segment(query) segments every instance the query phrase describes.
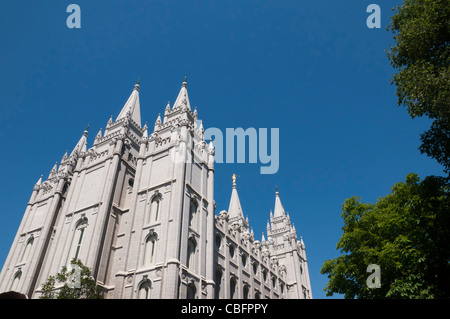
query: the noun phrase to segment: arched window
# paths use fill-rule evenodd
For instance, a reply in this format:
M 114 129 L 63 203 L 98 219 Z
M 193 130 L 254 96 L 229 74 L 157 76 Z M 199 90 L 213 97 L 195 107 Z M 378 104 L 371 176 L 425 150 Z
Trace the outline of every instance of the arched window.
M 243 299 L 248 299 L 249 295 L 249 288 L 247 284 L 245 284 L 243 288 Z
M 196 200 L 191 200 L 190 204 L 189 219 L 189 227 L 195 229 L 197 228 L 198 210 L 198 204 Z
M 255 294 L 255 299 L 261 299 L 261 294 L 258 290 Z
M 247 255 L 244 253 L 242 253 L 241 260 L 242 262 L 242 266 L 245 268 L 247 265 Z
M 221 269 L 219 267 L 216 271 L 215 276 L 215 299 L 220 299 L 222 296 L 221 286 L 223 274 Z
M 138 293 L 138 299 L 150 299 L 150 293 L 152 288 L 151 283 L 151 281 L 147 279 L 148 280 L 144 280 L 139 286 Z
M 235 254 L 235 248 L 233 244 L 231 242 L 229 245 L 229 254 L 231 259 L 233 259 Z
M 67 261 L 68 262 L 65 263 L 70 264 L 73 259 L 78 259 L 80 252 L 82 244 L 84 233 L 87 226 L 87 218 L 82 218 L 76 225 L 73 236 Z
M 193 283 L 189 283 L 187 287 L 187 299 L 195 299 L 196 289 L 195 284 Z
M 150 209 L 147 222 L 149 223 L 153 223 L 159 221 L 160 215 L 161 201 L 161 197 L 159 196 L 155 196 L 152 200 L 151 202 Z
M 21 262 L 25 262 L 27 261 L 32 247 L 34 242 L 34 237 L 31 237 L 27 242 L 21 258 Z
M 187 263 L 187 267 L 192 270 L 195 270 L 195 259 L 196 243 L 195 238 L 191 237 L 190 237 L 188 241 L 188 248 Z
M 236 293 L 236 285 L 237 283 L 235 278 L 233 276 L 230 280 L 230 299 L 233 299 L 237 298 Z
M 217 250 L 218 249 L 220 249 L 222 241 L 222 238 L 220 234 L 216 234 L 215 242 Z
M 254 260 L 252 267 L 253 267 L 253 271 L 254 275 L 257 275 L 258 271 L 258 263 L 255 261 Z
M 155 263 L 156 252 L 157 238 L 157 234 L 153 232 L 152 232 L 146 237 L 144 246 L 143 263 L 144 266 L 149 266 Z
M 22 275 L 22 271 L 20 270 L 14 275 L 13 280 L 10 289 L 12 291 L 17 291 L 17 288 L 20 281 Z
M 263 274 L 263 278 L 264 282 L 267 282 L 267 271 L 265 268 L 262 273 Z

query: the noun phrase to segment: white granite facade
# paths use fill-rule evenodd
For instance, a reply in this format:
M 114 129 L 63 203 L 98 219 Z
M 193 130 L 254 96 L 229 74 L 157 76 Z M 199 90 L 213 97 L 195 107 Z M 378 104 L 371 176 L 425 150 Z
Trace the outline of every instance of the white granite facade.
M 152 130 L 141 124 L 138 82 L 118 117 L 109 120 L 104 131 L 99 131 L 91 148 L 87 144 L 87 129 L 71 153 L 66 152 L 59 165 L 55 164 L 47 179 L 41 177 L 34 188 L 23 218 L 0 276 L 0 292 L 15 290 L 34 298 L 39 297 L 41 284 L 57 273 L 74 258 L 78 258 L 88 267 L 108 298 L 312 298 L 304 242 L 298 240 L 296 232 L 282 206 L 277 191 L 275 198 L 275 208 L 267 228 L 267 240 L 255 240 L 253 232 L 243 214 L 234 179 L 229 209 L 215 215 L 214 188 L 214 148 L 212 142 L 205 142 L 203 124 L 198 125 L 197 109 L 191 110 L 185 79 L 173 107 L 166 105 L 163 118 L 159 115 Z

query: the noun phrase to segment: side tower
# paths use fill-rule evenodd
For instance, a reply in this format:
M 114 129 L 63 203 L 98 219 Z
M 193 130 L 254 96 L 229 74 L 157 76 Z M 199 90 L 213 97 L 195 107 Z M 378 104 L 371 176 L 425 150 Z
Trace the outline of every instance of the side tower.
M 291 222 L 289 216 L 285 211 L 281 203 L 278 190 L 276 192 L 274 213 L 270 212 L 270 222 L 267 226 L 267 241 L 263 243 L 268 249 L 273 262 L 284 265 L 286 272 L 286 279 L 288 287 L 288 297 L 294 299 L 311 299 L 312 297 L 308 265 L 306 255 L 306 249 L 302 238 L 298 239 L 297 233 L 295 227 Z
M 186 77 L 173 107 L 167 104 L 163 118 L 159 114 L 154 126 L 153 131 L 147 138 L 146 132 L 141 140 L 136 166 L 136 176 L 130 200 L 129 211 L 120 212 L 118 230 L 114 237 L 113 250 L 111 257 L 111 291 L 108 296 L 115 298 L 213 298 L 213 260 L 214 200 L 214 151 L 212 143 L 205 143 L 203 125 L 198 122 L 197 110 L 192 111 L 188 95 Z
M 287 268 L 271 255 L 263 235 L 262 241 L 255 240 L 254 232 L 249 226 L 248 218 L 244 217 L 236 186 L 236 176 L 233 174 L 233 186 L 228 211 L 223 210 L 216 218 L 215 231 L 215 298 L 246 299 L 281 299 L 288 298 L 286 275 Z
M 30 297 L 38 297 L 41 285 L 49 276 L 57 273 L 73 259 L 79 259 L 92 270 L 92 274 L 100 285 L 106 287 L 111 250 L 111 242 L 116 231 L 118 218 L 121 213 L 128 210 L 136 168 L 136 160 L 139 154 L 140 141 L 145 130 L 140 123 L 139 84 L 138 82 L 115 122 L 111 118 L 107 124 L 104 137 L 100 129 L 91 148 L 87 149 L 87 129 L 71 153 L 65 153 L 58 168 L 56 163 L 46 181 L 41 178 L 36 185 L 0 277 L 2 291 L 15 290 L 26 294 Z

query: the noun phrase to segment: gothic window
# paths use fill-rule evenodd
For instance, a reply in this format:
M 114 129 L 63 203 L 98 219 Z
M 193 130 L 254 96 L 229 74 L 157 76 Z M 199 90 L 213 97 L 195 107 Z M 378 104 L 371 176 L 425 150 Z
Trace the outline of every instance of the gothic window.
M 265 268 L 262 273 L 263 273 L 263 278 L 264 282 L 267 282 L 267 271 Z
M 87 226 L 87 218 L 82 218 L 76 225 L 73 236 L 69 254 L 68 257 L 67 264 L 70 264 L 73 259 L 78 259 L 79 256 L 85 230 Z
M 237 298 L 236 293 L 236 285 L 237 283 L 235 278 L 233 276 L 230 280 L 230 299 L 235 299 Z
M 276 278 L 274 277 L 272 277 L 272 288 L 275 289 L 276 287 Z
M 20 261 L 22 262 L 26 262 L 27 261 L 32 247 L 34 242 L 34 237 L 31 237 L 27 242 L 24 250 Z
M 216 271 L 215 276 L 215 299 L 218 299 L 222 297 L 221 285 L 223 274 L 221 269 L 219 267 Z
M 149 235 L 148 235 L 145 241 L 144 247 L 143 264 L 144 266 L 148 266 L 154 264 L 155 260 L 156 253 L 157 237 L 156 233 L 153 232 Z
M 235 254 L 235 249 L 234 245 L 230 243 L 229 248 L 229 250 L 230 258 L 233 259 Z
M 157 196 L 152 199 L 151 204 L 150 211 L 147 222 L 149 223 L 153 223 L 159 221 L 160 215 L 161 197 Z
M 14 275 L 13 280 L 10 289 L 12 291 L 17 291 L 17 288 L 21 278 L 22 274 L 21 270 L 20 270 Z
M 247 266 L 247 255 L 243 253 L 241 257 L 242 265 L 244 268 Z
M 255 294 L 255 299 L 261 299 L 261 294 L 258 290 Z
M 148 280 L 143 281 L 139 286 L 138 293 L 138 299 L 150 299 L 151 285 L 151 281 L 147 279 Z
M 284 283 L 280 283 L 280 288 L 281 294 L 284 294 Z
M 195 283 L 189 283 L 187 287 L 187 299 L 195 299 L 196 289 L 195 285 L 193 284 Z
M 247 284 L 245 284 L 243 288 L 243 299 L 248 299 L 249 297 L 249 288 Z
M 187 267 L 192 270 L 195 270 L 195 260 L 196 242 L 194 238 L 192 237 L 190 237 L 188 241 L 188 248 L 187 263 Z
M 258 271 L 258 263 L 255 261 L 252 266 L 253 267 L 253 271 L 254 275 L 257 275 Z
M 216 247 L 218 250 L 221 246 L 222 239 L 220 235 L 218 234 L 216 234 L 215 243 L 216 243 Z
M 196 229 L 197 225 L 198 213 L 198 203 L 194 200 L 193 199 L 190 203 L 189 220 L 189 227 Z

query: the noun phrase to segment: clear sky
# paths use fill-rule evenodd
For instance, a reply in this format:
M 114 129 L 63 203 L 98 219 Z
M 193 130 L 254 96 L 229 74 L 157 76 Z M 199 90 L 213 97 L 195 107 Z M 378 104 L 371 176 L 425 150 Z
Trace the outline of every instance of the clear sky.
M 319 272 L 325 260 L 338 256 L 336 244 L 342 233 L 341 206 L 346 198 L 357 195 L 369 203 L 390 192 L 390 187 L 414 171 L 422 178 L 430 174 L 441 175 L 441 167 L 418 151 L 420 133 L 430 125 L 428 119 L 410 119 L 405 108 L 396 106 L 395 88 L 389 82 L 394 71 L 389 64 L 385 52 L 392 43 L 392 34 L 386 30 L 394 6 L 400 1 L 264 0 L 183 1 L 63 0 L 28 1 L 18 0 L 2 2 L 0 13 L 0 111 L 1 181 L 0 266 L 4 263 L 34 186 L 42 173 L 46 178 L 55 162 L 60 161 L 65 151 L 74 147 L 90 121 L 89 147 L 100 127 L 104 129 L 110 116 L 117 116 L 140 76 L 140 95 L 142 123 L 148 121 L 150 128 L 169 100 L 174 103 L 186 72 L 191 106 L 196 106 L 206 128 L 279 128 L 280 136 L 279 171 L 272 175 L 260 175 L 260 164 L 216 164 L 215 183 L 216 213 L 228 208 L 232 188 L 231 175 L 238 174 L 237 186 L 243 210 L 259 240 L 265 229 L 270 210 L 274 208 L 276 184 L 284 207 L 306 245 L 313 297 L 326 298 L 323 289 L 328 279 Z M 368 29 L 366 8 L 372 2 L 381 6 L 381 29 Z M 81 29 L 68 29 L 66 8 L 73 2 L 81 7 Z

